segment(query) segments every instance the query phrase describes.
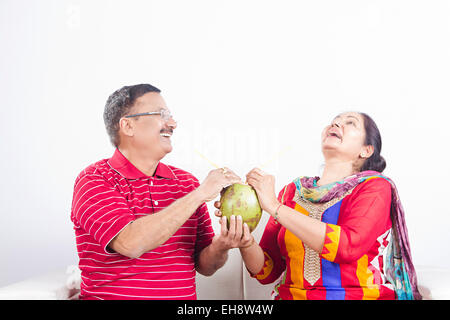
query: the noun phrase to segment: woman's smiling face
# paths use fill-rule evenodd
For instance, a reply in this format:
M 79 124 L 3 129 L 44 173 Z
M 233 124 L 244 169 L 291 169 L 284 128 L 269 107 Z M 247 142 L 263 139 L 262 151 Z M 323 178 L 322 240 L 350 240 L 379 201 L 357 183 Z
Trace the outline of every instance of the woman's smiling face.
M 357 161 L 360 157 L 368 156 L 364 154 L 369 152 L 365 149 L 368 149 L 364 146 L 365 138 L 365 133 L 364 120 L 362 115 L 356 112 L 345 112 L 334 118 L 331 124 L 325 127 L 322 133 L 322 151 L 326 159 L 329 156 L 337 157 L 336 156 L 345 161 Z

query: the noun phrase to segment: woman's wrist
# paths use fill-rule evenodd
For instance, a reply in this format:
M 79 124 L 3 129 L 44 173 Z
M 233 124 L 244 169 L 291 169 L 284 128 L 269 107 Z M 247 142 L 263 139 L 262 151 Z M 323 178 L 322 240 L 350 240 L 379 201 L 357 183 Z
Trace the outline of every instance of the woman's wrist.
M 282 202 L 281 204 L 280 202 L 276 209 L 274 213 L 275 214 L 271 216 L 274 218 L 275 222 L 278 222 L 279 215 L 279 211 L 282 206 Z
M 276 201 L 268 208 L 267 212 L 272 216 L 272 217 L 276 215 L 277 212 L 282 204 L 280 202 Z

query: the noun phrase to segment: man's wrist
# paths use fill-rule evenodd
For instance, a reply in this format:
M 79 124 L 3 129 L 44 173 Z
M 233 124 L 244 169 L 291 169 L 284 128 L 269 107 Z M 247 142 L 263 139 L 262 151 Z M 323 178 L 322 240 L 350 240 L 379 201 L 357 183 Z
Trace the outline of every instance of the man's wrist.
M 212 241 L 211 245 L 211 249 L 215 255 L 220 256 L 226 255 L 228 252 L 230 248 L 223 245 L 222 244 L 220 241 Z
M 192 198 L 196 203 L 199 206 L 205 202 L 206 202 L 206 197 L 203 192 L 200 185 L 200 187 L 199 187 L 190 193 L 190 194 Z
M 253 246 L 256 242 L 254 239 L 253 237 L 251 243 L 245 246 L 239 247 L 240 250 L 245 250 Z

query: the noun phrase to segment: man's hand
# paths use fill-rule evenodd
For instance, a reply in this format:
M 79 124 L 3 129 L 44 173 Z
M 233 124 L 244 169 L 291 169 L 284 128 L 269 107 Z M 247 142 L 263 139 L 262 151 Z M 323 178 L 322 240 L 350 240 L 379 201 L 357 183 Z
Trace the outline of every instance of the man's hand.
M 216 198 L 223 189 L 228 186 L 235 183 L 241 182 L 241 179 L 234 172 L 227 168 L 221 168 L 210 171 L 208 175 L 202 183 L 197 189 L 201 196 L 204 202 L 210 201 Z
M 216 241 L 217 245 L 221 248 L 226 248 L 223 250 L 227 250 L 233 248 L 241 248 L 250 246 L 254 240 L 252 235 L 247 224 L 243 222 L 241 215 L 236 216 L 232 215 L 230 218 L 229 228 L 227 228 L 227 218 L 223 216 L 220 210 L 215 210 L 215 215 L 220 218 L 221 232 L 213 238 L 213 242 Z M 221 202 L 217 201 L 213 205 L 218 209 L 220 209 Z
M 242 221 L 242 216 L 231 216 L 229 229 L 227 226 L 227 218 L 222 216 L 220 221 L 221 229 L 220 233 L 214 236 L 212 242 L 209 246 L 202 250 L 196 262 L 196 270 L 203 275 L 209 276 L 224 265 L 228 256 L 228 250 L 234 248 L 239 248 L 241 249 L 248 248 L 254 244 L 254 239 L 250 232 L 248 225 Z M 216 201 L 214 205 L 218 208 L 220 208 L 220 202 Z M 218 209 L 215 214 L 220 217 L 221 213 Z
M 248 225 L 242 221 L 242 217 L 232 215 L 230 218 L 230 225 L 227 229 L 227 217 L 221 217 L 220 221 L 221 229 L 220 233 L 216 235 L 213 239 L 213 243 L 221 250 L 228 250 L 234 248 L 239 248 L 246 247 L 250 246 L 253 242 L 253 237 L 250 232 Z

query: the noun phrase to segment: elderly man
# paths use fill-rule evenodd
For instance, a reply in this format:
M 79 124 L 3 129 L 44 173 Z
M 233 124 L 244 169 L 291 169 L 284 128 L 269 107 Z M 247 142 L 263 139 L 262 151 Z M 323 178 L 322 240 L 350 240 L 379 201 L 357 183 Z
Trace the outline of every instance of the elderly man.
M 221 220 L 221 233 L 215 236 L 205 201 L 215 199 L 223 188 L 241 179 L 227 168 L 212 170 L 201 185 L 194 176 L 184 170 L 159 162 L 172 150 L 171 137 L 177 126 L 158 88 L 148 84 L 131 85 L 115 91 L 108 99 L 104 111 L 104 119 L 107 131 L 116 149 L 112 157 L 97 162 L 89 166 L 80 173 L 75 182 L 71 216 L 74 226 L 82 280 L 80 299 L 196 299 L 195 275 L 197 271 L 204 275 L 211 275 L 226 262 L 228 249 L 235 247 L 247 246 L 250 239 L 243 236 L 241 219 L 233 220 L 228 231 L 225 219 Z

